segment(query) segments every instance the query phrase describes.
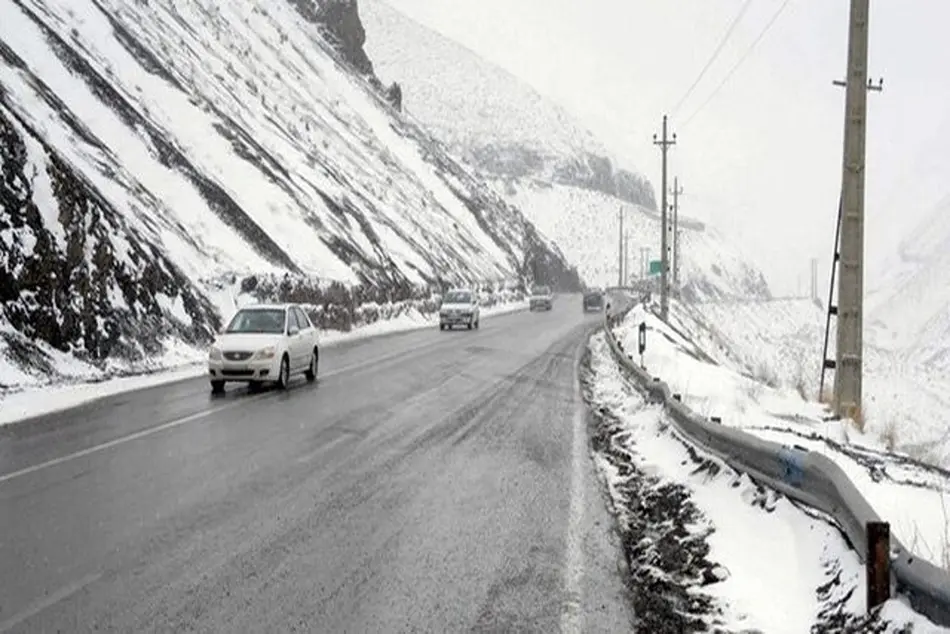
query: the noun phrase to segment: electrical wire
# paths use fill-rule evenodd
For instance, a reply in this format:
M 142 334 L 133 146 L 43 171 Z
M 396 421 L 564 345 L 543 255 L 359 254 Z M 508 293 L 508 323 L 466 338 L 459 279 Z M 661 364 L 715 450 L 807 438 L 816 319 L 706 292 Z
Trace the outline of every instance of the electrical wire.
M 671 113 L 675 115 L 686 100 L 692 93 L 721 52 L 734 31 L 738 23 L 743 16 L 753 0 L 745 0 L 736 15 L 733 19 L 713 53 L 692 84 L 676 104 Z
M 786 7 L 790 4 L 791 0 L 785 0 L 778 9 L 764 28 L 735 64 L 732 67 L 713 91 L 707 98 L 679 127 L 683 128 L 694 118 L 710 103 L 743 63 L 747 60 L 758 44 L 763 40 L 765 36 L 784 11 Z

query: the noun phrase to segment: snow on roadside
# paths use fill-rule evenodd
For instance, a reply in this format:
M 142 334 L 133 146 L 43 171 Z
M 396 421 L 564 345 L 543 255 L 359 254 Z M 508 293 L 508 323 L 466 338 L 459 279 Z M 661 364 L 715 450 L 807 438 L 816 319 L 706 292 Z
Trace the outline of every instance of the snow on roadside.
M 644 364 L 650 375 L 661 377 L 697 415 L 719 416 L 724 424 L 742 428 L 763 438 L 784 444 L 795 444 L 826 455 L 840 466 L 881 516 L 891 523 L 892 533 L 912 552 L 941 566 L 950 568 L 950 471 L 919 463 L 908 457 L 888 452 L 881 441 L 870 435 L 859 434 L 849 422 L 823 420 L 828 416 L 822 405 L 805 401 L 796 390 L 764 378 L 777 387 L 771 387 L 752 375 L 742 374 L 740 368 L 729 362 L 727 351 L 717 351 L 718 363 L 707 353 L 718 345 L 714 336 L 676 309 L 671 315 L 672 327 L 666 325 L 639 305 L 615 331 L 626 350 L 636 350 L 639 323 L 646 321 L 648 330 Z
M 698 326 L 720 342 L 737 363 L 756 375 L 766 376 L 773 382 L 801 389 L 809 400 L 817 400 L 826 314 L 824 308 L 807 299 L 786 299 L 767 301 L 715 301 L 692 305 L 674 304 L 674 314 Z M 893 449 L 908 453 L 924 461 L 950 468 L 950 429 L 946 414 L 950 406 L 950 376 L 920 363 L 915 356 L 893 349 L 892 331 L 884 330 L 880 324 L 869 323 L 865 337 L 864 399 L 862 412 L 867 436 L 876 438 Z M 715 348 L 709 348 L 710 355 L 726 363 Z
M 718 461 L 701 455 L 677 437 L 658 407 L 645 404 L 640 394 L 625 380 L 611 356 L 602 333 L 592 338 L 583 377 L 585 395 L 594 418 L 590 424 L 596 461 L 605 479 L 618 521 L 629 570 L 629 583 L 641 631 L 662 632 L 708 630 L 784 632 L 831 631 L 897 631 L 909 622 L 917 632 L 940 631 L 896 599 L 885 605 L 881 617 L 864 618 L 864 569 L 836 528 L 785 498 L 760 487 Z
M 184 351 L 181 345 L 169 350 L 166 356 L 154 362 L 163 369 L 152 373 L 108 379 L 96 382 L 89 381 L 65 385 L 52 385 L 32 387 L 6 393 L 0 388 L 0 425 L 7 424 L 69 408 L 102 398 L 122 393 L 200 377 L 206 373 L 205 359 L 206 351 L 189 348 Z M 415 310 L 391 320 L 381 320 L 349 332 L 321 331 L 321 344 L 329 346 L 345 342 L 431 327 L 436 323 L 433 316 L 423 315 Z M 527 309 L 527 302 L 512 302 L 481 309 L 485 319 Z M 0 370 L 13 369 L 7 364 L 0 364 Z

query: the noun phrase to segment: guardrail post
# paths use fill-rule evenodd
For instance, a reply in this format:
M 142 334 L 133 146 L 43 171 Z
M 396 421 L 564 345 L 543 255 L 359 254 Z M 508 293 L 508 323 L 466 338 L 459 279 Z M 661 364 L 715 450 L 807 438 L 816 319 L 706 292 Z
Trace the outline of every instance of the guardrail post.
M 888 522 L 872 521 L 866 524 L 867 544 L 866 570 L 867 588 L 867 608 L 868 612 L 890 599 L 890 559 L 889 526 Z

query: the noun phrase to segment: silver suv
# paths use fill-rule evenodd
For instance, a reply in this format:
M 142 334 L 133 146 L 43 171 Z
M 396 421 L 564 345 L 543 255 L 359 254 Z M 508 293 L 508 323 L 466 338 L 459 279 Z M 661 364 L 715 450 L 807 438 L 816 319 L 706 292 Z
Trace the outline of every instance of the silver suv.
M 451 329 L 457 325 L 467 326 L 469 330 L 479 328 L 480 316 L 479 296 L 473 289 L 452 289 L 443 296 L 439 312 L 440 330 Z

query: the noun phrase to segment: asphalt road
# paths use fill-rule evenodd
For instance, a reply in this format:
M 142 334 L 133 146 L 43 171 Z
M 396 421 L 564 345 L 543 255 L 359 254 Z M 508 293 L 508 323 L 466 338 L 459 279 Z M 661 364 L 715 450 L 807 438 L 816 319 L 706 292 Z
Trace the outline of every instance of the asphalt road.
M 211 397 L 206 380 L 188 381 L 120 395 L 34 421 L 0 428 L 0 632 L 90 631 L 357 632 L 567 631 L 630 632 L 611 520 L 589 458 L 584 412 L 576 386 L 576 363 L 597 316 L 582 316 L 579 297 L 562 297 L 551 313 L 518 313 L 484 320 L 480 331 L 439 332 L 436 328 L 340 345 L 323 350 L 318 383 L 296 382 L 289 391 L 253 394 L 231 385 L 225 397 Z

